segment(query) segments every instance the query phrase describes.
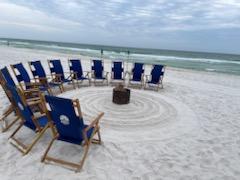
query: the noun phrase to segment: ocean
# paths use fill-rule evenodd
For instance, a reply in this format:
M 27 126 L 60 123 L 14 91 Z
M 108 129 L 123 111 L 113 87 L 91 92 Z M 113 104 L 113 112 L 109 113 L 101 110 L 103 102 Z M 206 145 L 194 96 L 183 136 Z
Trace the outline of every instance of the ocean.
M 183 51 L 169 50 L 153 49 L 143 48 L 121 47 L 114 46 L 96 45 L 82 44 L 59 42 L 43 41 L 15 39 L 0 38 L 0 46 L 10 46 L 18 48 L 27 48 L 31 49 L 52 51 L 64 53 L 75 54 L 79 54 L 84 56 L 88 56 L 98 58 L 102 58 L 114 60 L 121 60 L 131 62 L 143 62 L 149 64 L 163 64 L 169 66 L 178 68 L 191 69 L 203 71 L 208 71 L 224 73 L 231 74 L 240 75 L 240 55 L 228 54 L 215 53 L 199 52 Z

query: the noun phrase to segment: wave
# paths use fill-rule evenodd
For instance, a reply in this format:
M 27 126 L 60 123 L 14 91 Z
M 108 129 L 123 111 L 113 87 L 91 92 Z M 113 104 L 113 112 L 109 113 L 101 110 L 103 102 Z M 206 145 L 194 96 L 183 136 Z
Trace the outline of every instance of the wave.
M 129 60 L 148 61 L 189 61 L 207 63 L 226 63 L 236 64 L 240 65 L 240 61 L 228 60 L 217 59 L 201 58 L 193 58 L 187 57 L 171 56 L 159 55 L 145 54 L 133 53 L 129 55 Z M 44 44 L 40 44 L 28 42 L 16 41 L 11 41 L 11 45 L 16 45 L 31 46 L 31 48 L 37 48 L 35 49 L 41 48 L 45 49 L 56 50 L 69 51 L 69 53 L 76 52 L 81 53 L 79 54 L 84 53 L 83 55 L 93 56 L 99 57 L 100 55 L 100 50 L 85 48 L 74 47 L 60 46 L 56 44 L 48 44 L 50 45 Z M 124 60 L 128 59 L 128 55 L 126 52 L 122 52 L 110 51 L 105 50 L 104 53 L 104 57 L 112 59 L 119 58 Z M 4 44 L 8 42 L 7 40 L 0 40 L 0 43 L 4 43 Z
M 136 54 L 132 54 L 131 56 L 144 58 L 145 59 L 157 60 L 164 61 L 191 61 L 196 62 L 213 63 L 224 63 L 239 64 L 240 66 L 240 61 L 223 60 L 217 59 L 213 59 L 197 58 L 182 57 L 172 56 L 168 56 L 154 55 Z
M 125 49 L 114 47 L 109 47 L 93 45 L 89 45 L 65 43 L 46 42 L 36 41 L 24 41 L 10 40 L 0 39 L 0 44 L 5 45 L 9 42 L 11 46 L 23 48 L 27 48 L 39 50 L 46 50 L 64 53 L 75 54 L 79 54 L 84 56 L 88 56 L 96 58 L 101 58 L 101 49 L 104 48 L 103 58 L 113 60 L 125 60 L 131 62 L 135 62 L 137 61 L 152 64 L 159 63 L 176 67 L 186 68 L 199 69 L 206 71 L 227 72 L 236 74 L 240 74 L 240 62 L 238 58 L 240 59 L 240 56 L 236 55 L 229 55 L 214 54 L 214 56 L 211 56 L 207 53 L 197 53 L 198 57 L 192 57 L 197 54 L 193 52 L 186 53 L 184 52 L 176 53 L 175 51 L 153 50 L 149 53 L 149 49 L 137 49 L 132 48 L 130 54 L 128 54 L 126 48 Z M 201 55 L 199 59 L 199 54 Z M 205 57 L 208 56 L 208 58 Z

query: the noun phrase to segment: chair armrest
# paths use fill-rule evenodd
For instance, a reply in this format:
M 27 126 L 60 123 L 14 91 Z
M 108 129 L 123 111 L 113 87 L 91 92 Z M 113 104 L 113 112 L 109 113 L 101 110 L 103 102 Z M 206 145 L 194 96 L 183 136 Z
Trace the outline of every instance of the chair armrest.
M 88 71 L 83 71 L 83 75 L 85 73 L 84 77 L 86 78 L 90 78 L 90 72 Z
M 146 83 L 149 79 L 150 75 L 145 75 L 146 79 Z
M 41 84 L 42 83 L 36 82 L 27 82 L 26 84 L 26 82 L 23 84 L 30 86 L 40 86 Z
M 91 70 L 90 75 L 91 73 L 91 78 L 94 78 L 95 77 L 94 70 Z
M 125 80 L 126 76 L 131 74 L 131 73 L 127 71 L 125 72 L 124 73 L 124 78 Z
M 85 134 L 86 136 L 87 131 L 91 128 L 97 126 L 98 126 L 99 121 L 102 117 L 104 114 L 102 111 L 91 123 L 91 124 L 86 127 L 83 131 Z
M 42 114 L 34 115 L 34 119 L 36 120 L 42 117 L 46 116 L 46 114 L 44 113 Z
M 32 106 L 40 104 L 41 106 L 42 102 L 39 97 L 39 100 L 31 101 L 27 102 L 27 103 L 28 106 Z
M 67 79 L 72 78 L 70 79 L 78 78 L 77 73 L 78 72 L 68 72 L 66 73 L 70 75 L 67 77 Z
M 105 71 L 102 72 L 106 75 L 103 76 L 108 77 L 109 72 Z
M 41 91 L 37 88 L 31 88 L 33 89 L 24 90 L 23 93 L 25 94 L 38 92 Z
M 41 83 L 39 84 L 44 85 L 48 84 L 48 79 L 50 78 L 44 77 L 36 77 L 34 78 L 36 83 Z
M 61 80 L 62 74 L 54 74 L 53 77 L 53 81 L 60 82 L 61 82 Z
M 34 98 L 30 98 L 26 99 L 27 103 L 29 102 L 36 101 L 40 100 L 40 97 L 32 97 Z

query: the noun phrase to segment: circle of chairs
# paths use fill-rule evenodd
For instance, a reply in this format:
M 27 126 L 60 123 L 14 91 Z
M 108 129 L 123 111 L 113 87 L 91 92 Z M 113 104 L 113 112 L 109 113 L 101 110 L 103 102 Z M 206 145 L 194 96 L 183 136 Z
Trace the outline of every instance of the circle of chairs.
M 3 114 L 0 120 L 2 125 L 2 131 L 5 132 L 18 122 L 17 127 L 9 137 L 9 141 L 24 155 L 28 153 L 49 128 L 51 132 L 52 138 L 41 160 L 43 162 L 52 162 L 70 167 L 76 171 L 80 171 L 84 163 L 88 153 L 89 148 L 92 143 L 101 144 L 100 126 L 99 123 L 104 114 L 103 112 L 99 113 L 89 124 L 86 124 L 82 115 L 80 104 L 78 99 L 69 99 L 58 97 L 56 91 L 58 88 L 60 93 L 67 91 L 67 85 L 71 85 L 74 89 L 81 86 L 102 85 L 115 85 L 120 83 L 130 87 L 158 90 L 163 87 L 163 78 L 165 70 L 165 65 L 152 65 L 152 69 L 149 75 L 144 75 L 145 67 L 144 63 L 134 63 L 131 71 L 125 71 L 124 62 L 120 61 L 113 61 L 111 67 L 111 72 L 104 71 L 104 60 L 92 60 L 91 65 L 91 71 L 83 71 L 81 60 L 77 59 L 68 59 L 69 72 L 65 74 L 61 61 L 57 59 L 48 60 L 50 75 L 47 75 L 40 61 L 35 61 L 27 62 L 32 73 L 33 79 L 29 76 L 28 72 L 22 63 L 12 64 L 11 68 L 16 78 L 18 85 L 14 81 L 6 66 L 0 70 L 0 79 L 1 85 L 10 103 L 9 106 Z M 72 162 L 47 155 L 56 140 L 59 140 L 78 145 L 82 145 L 84 150 L 81 158 L 79 162 Z M 31 142 L 24 144 L 21 140 L 16 138 L 16 135 L 22 127 L 26 127 L 35 132 L 33 137 L 25 138 Z M 13 114 L 14 118 L 7 118 Z

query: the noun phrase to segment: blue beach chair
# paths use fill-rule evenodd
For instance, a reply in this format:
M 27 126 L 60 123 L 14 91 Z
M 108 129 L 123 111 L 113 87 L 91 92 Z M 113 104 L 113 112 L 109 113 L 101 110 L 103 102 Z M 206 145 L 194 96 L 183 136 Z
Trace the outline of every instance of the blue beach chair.
M 144 64 L 142 63 L 134 63 L 134 66 L 131 73 L 130 74 L 129 85 L 132 86 L 139 86 L 141 88 L 143 86 L 144 80 Z
M 70 59 L 68 60 L 70 71 L 73 75 L 73 77 L 72 78 L 77 81 L 79 87 L 79 83 L 83 83 L 83 81 L 88 81 L 88 85 L 90 85 L 91 81 L 90 77 L 89 76 L 90 72 L 84 71 L 82 69 L 81 60 L 77 59 Z
M 25 68 L 22 63 L 17 63 L 19 64 L 12 64 L 11 67 L 16 78 L 22 91 L 30 89 L 38 89 L 42 91 L 47 91 L 47 89 L 41 85 L 41 83 L 35 81 L 33 82 Z
M 5 67 L 1 69 L 1 74 L 6 85 L 11 86 L 16 88 L 17 87 L 8 70 L 7 67 Z M 24 96 L 27 101 L 31 101 L 36 99 L 36 95 L 35 97 L 36 93 L 37 95 L 39 94 L 39 90 L 38 88 L 26 89 L 22 90 L 22 88 L 20 87 Z
M 101 60 L 92 60 L 92 77 L 94 81 L 94 83 L 95 85 L 100 83 L 103 84 L 104 84 L 105 81 L 107 85 L 108 83 L 108 72 L 105 72 L 104 69 L 103 61 Z
M 2 87 L 6 94 L 11 104 L 10 105 L 7 109 L 3 114 L 0 120 L 1 121 L 4 123 L 4 127 L 2 129 L 4 133 L 6 131 L 20 118 L 16 117 L 13 121 L 9 122 L 8 122 L 6 118 L 12 113 L 14 112 L 14 105 L 11 93 L 7 90 L 7 86 L 11 86 L 16 88 L 16 85 L 11 76 L 6 66 L 0 70 L 0 75 L 1 83 Z M 38 89 L 28 89 L 30 90 L 24 90 L 23 92 L 24 98 L 25 98 L 27 103 L 30 103 L 34 101 L 39 100 L 39 98 L 36 98 L 35 94 L 37 93 L 38 95 L 39 91 Z
M 8 85 L 15 87 L 16 87 L 16 85 L 9 72 L 6 66 L 5 67 L 1 69 L 1 73 L 2 77 Z
M 39 114 L 38 116 L 34 115 L 30 107 L 25 100 L 22 95 L 19 89 L 11 86 L 7 86 L 7 89 L 10 91 L 15 104 L 15 110 L 17 114 L 21 119 L 22 120 L 20 124 L 16 129 L 11 135 L 9 138 L 10 139 L 10 143 L 14 145 L 17 149 L 23 153 L 24 155 L 28 153 L 42 136 L 49 126 L 48 119 L 45 114 Z M 18 139 L 15 136 L 23 126 L 24 126 L 36 132 L 36 134 L 30 144 L 26 145 Z M 36 101 L 30 105 L 42 105 L 42 103 L 39 99 L 39 101 Z
M 58 83 L 60 82 L 62 84 L 61 88 L 63 93 L 64 89 L 64 88 L 63 84 L 66 83 L 72 83 L 74 89 L 75 89 L 75 85 L 74 81 L 72 77 L 73 76 L 70 72 L 70 75 L 66 78 L 64 74 L 63 68 L 60 60 L 48 60 L 48 64 L 50 69 L 51 77 L 52 75 L 53 82 Z
M 53 138 L 46 150 L 42 158 L 42 162 L 52 162 L 68 166 L 75 169 L 77 172 L 81 169 L 87 156 L 88 151 L 91 143 L 96 143 L 101 144 L 101 139 L 100 135 L 99 122 L 100 118 L 105 114 L 101 113 L 92 121 L 93 122 L 89 125 L 84 124 L 79 102 L 78 100 L 74 100 L 57 97 L 51 96 L 46 95 L 46 97 L 42 96 L 46 111 L 49 121 L 52 121 L 53 123 L 51 127 L 52 128 Z M 74 144 L 81 145 L 84 147 L 83 157 L 79 163 L 75 163 L 55 158 L 48 156 L 48 153 L 53 144 L 55 140 L 59 140 Z M 99 139 L 93 139 L 93 135 L 97 135 Z
M 0 70 L 0 82 L 3 89 L 6 95 L 9 100 L 10 104 L 6 110 L 3 113 L 0 119 L 1 122 L 3 123 L 2 128 L 2 132 L 4 132 L 8 130 L 14 123 L 16 123 L 19 118 L 20 117 L 17 117 L 13 120 L 9 122 L 6 119 L 8 116 L 14 112 L 14 104 L 11 96 L 6 86 L 8 82 L 7 82 L 5 78 L 5 74 L 7 75 L 6 78 L 10 78 L 8 80 L 11 85 L 14 86 L 15 86 L 15 84 L 10 75 L 7 68 L 5 67 Z
M 157 92 L 158 91 L 161 85 L 161 88 L 163 88 L 163 86 L 162 82 L 165 70 L 165 66 L 163 65 L 153 65 L 152 68 L 151 73 L 150 75 L 146 75 L 146 77 L 145 88 L 149 88 L 156 87 Z
M 111 80 L 112 85 L 113 84 L 118 83 L 123 83 L 125 79 L 124 68 L 124 63 L 121 61 L 114 61 L 112 64 Z
M 44 86 L 48 89 L 49 94 L 52 94 L 52 88 L 56 87 L 57 86 L 60 90 L 61 92 L 61 83 L 51 81 L 51 79 L 49 82 L 49 79 L 46 74 L 44 69 L 41 63 L 42 62 L 38 60 L 36 61 L 32 61 L 28 62 L 32 73 L 35 80 L 38 81 Z

